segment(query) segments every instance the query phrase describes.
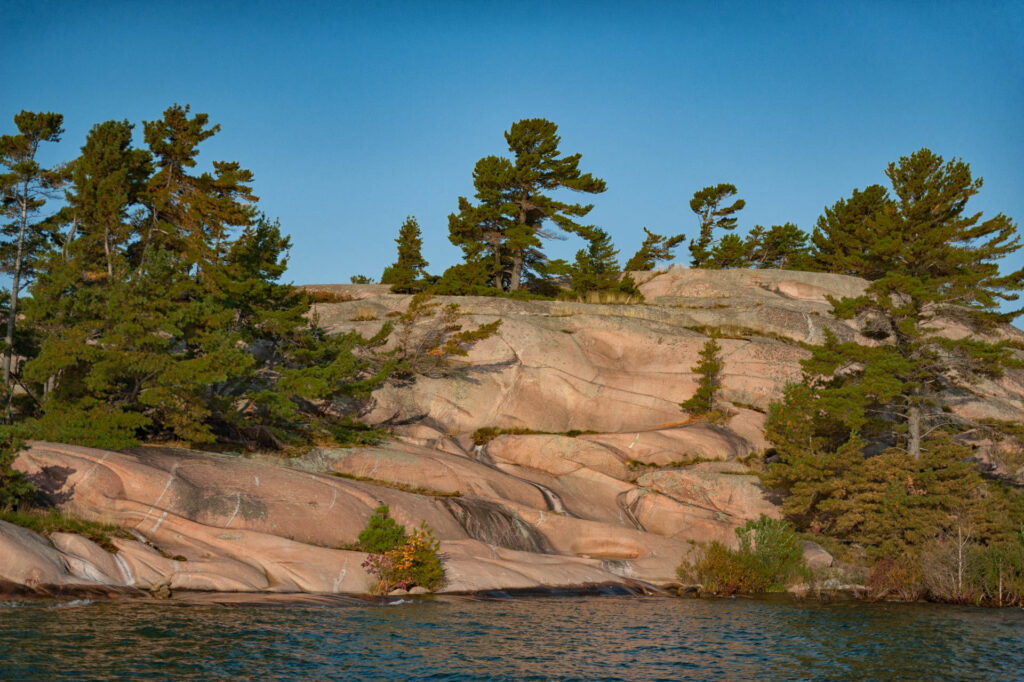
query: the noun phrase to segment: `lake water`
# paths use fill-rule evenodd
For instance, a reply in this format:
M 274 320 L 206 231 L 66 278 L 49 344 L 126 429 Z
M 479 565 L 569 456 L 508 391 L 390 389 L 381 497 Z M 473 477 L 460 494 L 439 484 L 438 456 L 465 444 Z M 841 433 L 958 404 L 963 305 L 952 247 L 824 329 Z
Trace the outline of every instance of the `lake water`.
M 387 679 L 411 677 L 441 679 L 795 679 L 1024 679 L 1024 611 L 914 604 L 818 603 L 755 599 L 705 600 L 618 596 L 555 597 L 488 600 L 452 597 L 407 601 L 388 605 L 341 599 L 324 603 L 215 603 L 232 597 L 195 598 L 191 602 L 143 600 L 0 601 L 0 679 L 106 678 L 173 679 Z

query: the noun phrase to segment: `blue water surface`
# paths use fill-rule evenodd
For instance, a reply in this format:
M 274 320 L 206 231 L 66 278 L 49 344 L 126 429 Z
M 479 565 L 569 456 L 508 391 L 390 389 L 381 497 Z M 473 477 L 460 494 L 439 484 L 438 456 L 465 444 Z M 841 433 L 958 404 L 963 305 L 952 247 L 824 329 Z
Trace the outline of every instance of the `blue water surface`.
M 319 603 L 239 602 L 229 599 L 170 601 L 127 599 L 61 602 L 30 600 L 0 602 L 0 679 L 109 678 L 168 679 L 588 679 L 1024 679 L 1024 611 L 928 605 L 843 602 L 822 603 L 756 599 L 700 600 L 660 597 L 590 596 L 485 600 L 451 597 L 368 603 L 354 600 Z

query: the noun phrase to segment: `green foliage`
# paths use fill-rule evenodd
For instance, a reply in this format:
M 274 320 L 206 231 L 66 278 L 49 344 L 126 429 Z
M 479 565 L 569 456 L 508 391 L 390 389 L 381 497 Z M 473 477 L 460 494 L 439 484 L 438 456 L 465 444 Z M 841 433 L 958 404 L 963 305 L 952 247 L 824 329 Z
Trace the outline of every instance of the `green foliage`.
M 0 227 L 0 271 L 11 276 L 4 343 L 3 370 L 3 382 L 6 387 L 11 388 L 12 359 L 15 348 L 19 298 L 22 291 L 33 279 L 48 247 L 58 239 L 53 220 L 35 220 L 39 212 L 67 180 L 67 167 L 43 168 L 35 158 L 42 142 L 58 142 L 63 134 L 63 115 L 54 113 L 38 113 L 23 110 L 13 118 L 19 134 L 0 136 L 0 195 L 0 215 L 6 220 Z
M 808 235 L 793 224 L 788 222 L 782 225 L 773 225 L 766 231 L 759 225 L 752 230 L 746 241 L 749 251 L 749 261 L 754 268 L 768 268 L 801 270 L 810 268 L 810 256 L 807 244 Z
M 515 435 L 532 434 L 539 433 L 531 429 L 519 427 L 512 428 L 494 427 L 481 427 L 474 432 L 472 436 L 474 445 L 482 446 L 501 435 L 506 435 L 510 434 Z
M 531 274 L 543 283 L 543 267 L 546 261 L 541 250 L 546 223 L 553 223 L 562 231 L 586 236 L 592 232 L 593 226 L 581 225 L 576 220 L 588 214 L 592 206 L 557 201 L 549 195 L 560 188 L 592 194 L 605 191 L 605 182 L 579 170 L 580 153 L 563 157 L 559 149 L 560 138 L 555 123 L 539 118 L 516 121 L 504 135 L 514 160 L 489 155 L 476 163 L 473 176 L 476 204 L 463 197 L 459 197 L 459 212 L 449 216 L 449 236 L 452 243 L 463 249 L 468 270 L 454 271 L 443 279 L 459 282 L 468 287 L 487 286 L 507 291 L 517 291 L 531 283 Z
M 371 277 L 369 277 L 364 275 L 359 274 L 350 276 L 350 283 L 355 284 L 374 284 L 375 280 Z
M 903 444 L 911 458 L 920 456 L 922 433 L 946 419 L 941 406 L 948 396 L 984 379 L 999 378 L 1006 367 L 1020 366 L 1008 344 L 983 341 L 978 336 L 1016 315 L 997 312 L 999 300 L 1015 300 L 1024 283 L 1024 270 L 1001 275 L 997 260 L 1018 250 L 1021 244 L 1014 223 L 1001 214 L 982 222 L 980 214 L 964 215 L 967 201 L 980 190 L 981 180 L 972 180 L 968 164 L 956 159 L 947 163 L 925 148 L 887 167 L 895 198 L 891 200 L 874 187 L 827 212 L 816 235 L 817 258 L 833 270 L 875 277 L 861 297 L 832 301 L 836 317 L 855 320 L 864 335 L 883 342 L 874 347 L 839 342 L 830 335 L 804 364 L 805 375 L 819 397 L 821 409 L 842 420 L 870 444 Z M 940 330 L 952 321 L 977 334 L 957 339 L 947 338 Z M 826 252 L 825 229 L 835 234 L 836 248 Z
M 413 296 L 405 312 L 398 319 L 396 371 L 410 375 L 439 375 L 447 371 L 452 356 L 468 356 L 468 350 L 472 345 L 497 333 L 501 325 L 501 319 L 483 324 L 474 329 L 464 329 L 458 322 L 461 307 L 455 302 L 443 306 L 434 300 L 430 293 L 423 292 Z
M 357 481 L 394 489 L 414 494 L 435 497 L 461 497 L 461 492 L 457 491 L 448 492 L 390 481 L 340 472 L 333 472 L 331 475 L 344 479 Z
M 392 284 L 391 290 L 396 293 L 414 293 L 424 288 L 425 268 L 429 263 L 421 256 L 422 242 L 420 229 L 416 218 L 409 215 L 401 227 L 398 238 L 394 241 L 398 244 L 398 257 L 395 263 L 387 267 L 381 277 L 381 284 Z
M 135 540 L 135 536 L 125 529 L 115 525 L 90 521 L 73 517 L 55 509 L 19 511 L 6 510 L 0 505 L 0 520 L 29 529 L 46 537 L 57 532 L 78 534 L 94 542 L 110 553 L 118 553 L 118 547 L 112 542 L 112 538 Z
M 992 544 L 978 550 L 973 562 L 971 580 L 976 585 L 985 602 L 1001 606 L 1024 606 L 1024 537 L 1017 540 Z
M 280 281 L 286 269 L 290 241 L 277 224 L 258 213 L 250 185 L 252 174 L 233 162 L 214 161 L 210 172 L 195 173 L 200 144 L 218 132 L 205 115 L 174 105 L 158 120 L 143 124 L 148 151 L 131 148 L 131 124 L 110 121 L 93 127 L 73 168 L 67 206 L 59 218 L 69 226 L 65 236 L 47 252 L 25 308 L 25 323 L 40 340 L 17 378 L 28 398 L 13 404 L 28 436 L 115 448 L 146 440 L 179 440 L 200 444 L 218 441 L 247 448 L 278 448 L 330 438 L 336 410 L 324 409 L 339 397 L 361 398 L 385 380 L 398 361 L 378 351 L 391 328 L 367 339 L 354 334 L 328 336 L 309 314 L 312 297 Z
M 744 208 L 746 202 L 740 198 L 728 205 L 722 205 L 737 193 L 736 186 L 723 183 L 713 186 L 709 186 L 695 192 L 690 202 L 690 208 L 698 216 L 699 236 L 691 242 L 689 248 L 692 257 L 691 266 L 697 268 L 710 267 L 711 250 L 714 242 L 714 230 L 733 230 L 738 222 L 735 213 Z
M 640 248 L 630 259 L 624 268 L 626 272 L 653 270 L 659 262 L 672 260 L 674 256 L 673 251 L 677 246 L 685 240 L 685 235 L 681 234 L 671 237 L 667 237 L 653 233 L 646 227 L 642 227 L 646 236 Z
M 716 334 L 712 334 L 699 353 L 699 363 L 690 369 L 699 376 L 697 388 L 693 396 L 680 404 L 681 408 L 694 415 L 710 417 L 721 416 L 721 412 L 717 408 L 717 402 L 716 397 L 721 385 L 720 375 L 724 364 L 718 355 L 721 350 Z
M 705 592 L 718 595 L 751 594 L 782 590 L 794 580 L 806 574 L 802 546 L 793 529 L 787 522 L 768 518 L 764 514 L 757 520 L 748 522 L 736 531 L 739 547 L 734 551 L 717 542 L 706 547 L 702 557 L 694 564 L 683 563 L 677 571 L 681 580 L 698 582 Z
M 810 268 L 809 252 L 807 246 L 807 234 L 791 223 L 781 225 L 775 225 L 766 231 L 761 225 L 756 225 L 745 239 L 733 233 L 723 235 L 721 239 L 712 246 L 702 266 L 713 269 L 758 268 L 793 269 L 798 270 Z
M 382 429 L 368 426 L 358 422 L 347 416 L 336 422 L 330 423 L 327 427 L 335 444 L 342 447 L 351 447 L 374 446 L 379 445 L 387 439 L 387 432 Z
M 629 295 L 636 295 L 635 283 L 630 275 L 621 276 L 617 259 L 618 250 L 614 248 L 609 234 L 596 227 L 588 237 L 589 245 L 588 249 L 577 252 L 575 262 L 571 269 L 571 289 L 574 294 L 581 295 L 594 291 L 614 291 Z
M 408 539 L 405 528 L 388 516 L 390 510 L 385 504 L 376 508 L 370 518 L 366 527 L 358 536 L 358 544 L 361 550 L 370 553 L 383 553 L 403 545 Z
M 12 468 L 13 463 L 24 442 L 16 438 L 10 433 L 10 429 L 4 429 L 8 432 L 3 435 L 3 440 L 0 444 L 0 512 L 17 508 L 23 504 L 30 501 L 35 496 L 36 488 L 25 478 L 24 474 Z
M 441 587 L 445 581 L 445 574 L 439 553 L 440 543 L 433 535 L 432 531 L 424 521 L 420 527 L 414 530 L 405 546 L 398 549 L 401 553 L 396 557 L 395 564 L 399 572 L 399 580 L 403 579 L 403 571 L 409 577 L 405 580 L 411 585 L 418 585 L 432 591 Z
M 831 207 L 827 207 L 819 218 L 811 238 L 812 246 L 809 266 L 822 271 L 857 276 L 872 280 L 880 279 L 890 271 L 891 263 L 873 247 L 877 242 L 886 238 L 884 234 L 880 232 L 883 216 L 894 213 L 896 209 L 885 188 L 879 185 L 871 185 L 862 191 L 855 189 L 850 199 L 841 199 Z
M 865 456 L 862 442 L 854 437 L 834 451 L 788 444 L 778 451 L 779 460 L 769 466 L 764 483 L 784 494 L 783 511 L 798 527 L 864 545 L 874 557 L 918 552 L 928 542 L 951 532 L 956 523 L 970 522 L 979 540 L 1001 541 L 1012 536 L 1019 512 L 1010 511 L 1011 501 L 993 491 L 967 461 L 969 449 L 940 434 L 926 442 L 922 458 L 914 460 L 895 448 L 873 456 Z M 813 427 L 803 429 L 804 436 L 813 431 Z M 820 442 L 811 437 L 807 443 Z
M 387 516 L 389 507 L 381 506 L 376 509 L 367 526 L 359 535 L 359 548 L 371 554 L 363 564 L 378 581 L 375 589 L 376 593 L 385 594 L 396 588 L 406 589 L 418 585 L 432 591 L 442 586 L 446 576 L 439 555 L 440 544 L 425 521 L 408 535 L 403 527 Z
M 711 249 L 701 266 L 710 269 L 727 269 L 746 268 L 750 266 L 751 250 L 749 244 L 736 234 L 730 233 L 723 236 Z

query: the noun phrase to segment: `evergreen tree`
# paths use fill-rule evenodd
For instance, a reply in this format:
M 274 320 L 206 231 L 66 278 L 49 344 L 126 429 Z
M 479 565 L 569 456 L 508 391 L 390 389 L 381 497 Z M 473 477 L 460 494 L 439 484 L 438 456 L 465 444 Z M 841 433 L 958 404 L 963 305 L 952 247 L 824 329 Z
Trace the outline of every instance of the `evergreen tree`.
M 70 219 L 73 225 L 65 242 L 69 244 L 72 238 L 78 240 L 78 254 L 85 264 L 103 264 L 102 272 L 110 279 L 124 266 L 123 257 L 124 246 L 131 240 L 135 228 L 129 223 L 129 210 L 140 203 L 146 179 L 151 171 L 151 155 L 146 151 L 131 148 L 133 125 L 126 121 L 109 121 L 93 126 L 78 158 L 73 165 L 71 175 L 72 189 L 67 195 Z
M 735 234 L 725 234 L 712 248 L 704 263 L 704 267 L 715 269 L 725 269 L 746 268 L 750 267 L 752 245 Z
M 495 156 L 487 156 L 478 161 L 473 172 L 475 196 L 479 203 L 475 206 L 464 197 L 459 197 L 459 213 L 449 215 L 449 239 L 463 250 L 465 261 L 471 271 L 470 282 L 462 282 L 471 286 L 486 286 L 489 282 L 495 289 L 507 289 L 510 272 L 509 254 L 505 244 L 506 238 L 515 228 L 515 210 L 511 186 L 513 167 L 510 160 Z M 470 274 L 462 268 L 452 272 L 464 276 Z
M 208 114 L 200 113 L 190 117 L 190 106 L 173 105 L 165 111 L 162 120 L 144 122 L 145 140 L 155 160 L 155 173 L 149 178 L 145 194 L 149 210 L 147 227 L 141 246 L 140 269 L 146 266 L 149 254 L 162 247 L 177 255 L 199 276 L 213 264 L 219 263 L 226 252 L 228 236 L 232 228 L 241 228 L 251 224 L 255 214 L 256 198 L 248 184 L 252 179 L 252 173 L 235 162 L 213 161 L 214 174 L 189 175 L 188 170 L 195 167 L 199 144 L 216 134 L 220 129 L 219 125 L 208 126 Z
M 716 229 L 729 231 L 735 228 L 737 220 L 734 214 L 745 207 L 745 200 L 739 199 L 728 205 L 722 205 L 737 193 L 736 186 L 723 183 L 713 186 L 709 186 L 695 192 L 690 202 L 690 208 L 697 215 L 699 224 L 699 236 L 691 242 L 689 248 L 692 256 L 691 267 L 698 268 L 708 266 Z
M 589 239 L 589 248 L 578 251 L 571 272 L 572 276 L 571 287 L 575 293 L 582 294 L 591 291 L 616 289 L 624 291 L 632 290 L 632 282 L 631 278 L 623 284 L 619 279 L 620 272 L 617 257 L 619 252 L 613 245 L 609 234 L 599 228 L 594 228 Z
M 398 246 L 397 262 L 387 267 L 381 277 L 381 284 L 391 284 L 393 293 L 414 293 L 422 289 L 426 266 L 430 264 L 421 255 L 422 242 L 420 229 L 416 217 L 408 216 L 402 225 L 396 242 Z
M 44 168 L 35 159 L 42 142 L 58 142 L 63 134 L 63 115 L 54 113 L 36 113 L 23 110 L 13 118 L 19 134 L 0 136 L 0 167 L 7 170 L 0 175 L 0 197 L 4 217 L 10 219 L 1 228 L 6 240 L 0 249 L 0 266 L 12 278 L 7 316 L 3 365 L 3 380 L 5 385 L 10 386 L 19 296 L 34 276 L 36 262 L 51 240 L 50 226 L 45 221 L 33 222 L 33 218 L 66 180 L 66 170 L 62 168 Z
M 649 271 L 654 269 L 660 261 L 668 261 L 675 257 L 672 250 L 685 240 L 685 235 L 681 234 L 671 237 L 667 237 L 653 233 L 645 227 L 643 227 L 646 236 L 640 248 L 626 264 L 625 271 L 629 272 L 638 271 Z
M 808 235 L 791 222 L 780 225 L 774 225 L 766 232 L 762 226 L 756 226 L 751 232 L 747 240 L 749 247 L 751 264 L 756 268 L 792 269 L 798 270 L 806 268 L 809 264 L 809 257 L 807 243 Z
M 820 399 L 817 405 L 854 432 L 887 444 L 902 440 L 911 459 L 920 458 L 923 430 L 948 419 L 941 409 L 945 397 L 983 378 L 999 378 L 1005 367 L 1018 365 L 1005 343 L 991 343 L 978 336 L 998 323 L 1010 321 L 1017 313 L 999 313 L 996 305 L 1001 300 L 1015 300 L 1024 283 L 1024 270 L 1001 275 L 997 261 L 1021 248 L 1014 223 L 1002 213 L 984 221 L 979 214 L 964 214 L 968 200 L 980 190 L 981 180 L 972 180 L 968 164 L 955 159 L 947 163 L 925 148 L 888 166 L 886 173 L 892 182 L 895 198 L 892 210 L 879 213 L 865 222 L 876 239 L 864 248 L 872 259 L 889 264 L 887 271 L 872 282 L 862 296 L 834 302 L 834 314 L 841 319 L 857 319 L 861 332 L 882 342 L 873 347 L 838 342 L 831 336 L 803 365 Z M 863 253 L 851 253 L 846 261 L 835 251 L 830 261 L 841 271 L 850 271 L 864 264 Z M 942 326 L 951 320 L 972 330 L 976 334 L 955 340 L 941 334 Z
M 478 163 L 474 172 L 474 184 L 479 202 L 476 206 L 460 196 L 460 212 L 450 217 L 450 240 L 464 250 L 468 264 L 489 262 L 490 273 L 487 279 L 509 291 L 518 291 L 530 276 L 528 271 L 531 262 L 543 262 L 541 238 L 550 237 L 544 223 L 551 222 L 565 232 L 586 236 L 594 228 L 575 222 L 589 213 L 593 205 L 572 204 L 556 200 L 549 193 L 562 188 L 585 193 L 599 193 L 605 190 L 605 182 L 579 170 L 580 153 L 563 157 L 559 149 L 560 138 L 557 134 L 557 125 L 544 119 L 524 119 L 513 124 L 505 134 L 512 161 L 498 157 L 486 157 Z
M 309 297 L 282 282 L 289 242 L 278 226 L 255 213 L 255 198 L 247 184 L 252 175 L 235 163 L 213 162 L 213 173 L 192 174 L 200 143 L 217 130 L 202 113 L 189 117 L 187 107 L 171 107 L 160 122 L 147 124 L 147 135 L 156 160 L 150 176 L 145 178 L 147 154 L 129 148 L 126 124 L 104 124 L 93 129 L 77 165 L 69 203 L 81 229 L 67 245 L 51 252 L 44 275 L 36 283 L 25 315 L 46 335 L 37 355 L 28 362 L 24 371 L 39 408 L 26 425 L 29 432 L 60 440 L 120 448 L 141 439 L 180 439 L 199 444 L 219 440 L 244 445 L 278 447 L 295 438 L 312 438 L 328 419 L 322 408 L 339 395 L 362 396 L 382 381 L 396 361 L 372 356 L 389 329 L 370 340 L 351 334 L 331 337 L 309 322 Z M 133 198 L 146 207 L 140 216 L 124 219 Z
M 717 341 L 717 334 L 712 333 L 699 354 L 699 363 L 690 369 L 699 376 L 697 388 L 693 396 L 680 404 L 681 408 L 696 416 L 706 416 L 713 417 L 720 416 L 721 412 L 717 408 L 717 395 L 721 385 L 721 374 L 724 364 L 719 356 L 721 348 Z
M 886 275 L 890 266 L 882 254 L 873 247 L 887 236 L 880 231 L 882 216 L 896 212 L 896 207 L 885 188 L 879 185 L 870 185 L 862 191 L 855 189 L 850 199 L 841 199 L 831 207 L 827 207 L 819 218 L 811 238 L 811 259 L 813 267 L 821 271 L 858 276 L 871 280 L 876 280 Z

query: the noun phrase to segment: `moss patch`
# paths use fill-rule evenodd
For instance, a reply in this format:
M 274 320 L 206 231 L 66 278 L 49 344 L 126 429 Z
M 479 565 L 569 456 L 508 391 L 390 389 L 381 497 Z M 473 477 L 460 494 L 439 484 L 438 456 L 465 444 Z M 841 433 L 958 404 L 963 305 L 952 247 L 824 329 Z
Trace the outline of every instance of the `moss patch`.
M 371 484 L 396 489 L 415 494 L 436 497 L 461 497 L 460 491 L 448 492 L 440 491 L 416 486 L 412 486 L 405 484 L 338 472 L 332 472 L 332 475 L 337 477 Z
M 108 552 L 117 553 L 118 549 L 112 542 L 112 538 L 135 539 L 133 535 L 120 526 L 89 521 L 69 516 L 55 509 L 44 511 L 39 510 L 19 511 L 0 511 L 0 520 L 26 528 L 47 537 L 56 532 L 74 533 L 83 536 L 99 545 Z

